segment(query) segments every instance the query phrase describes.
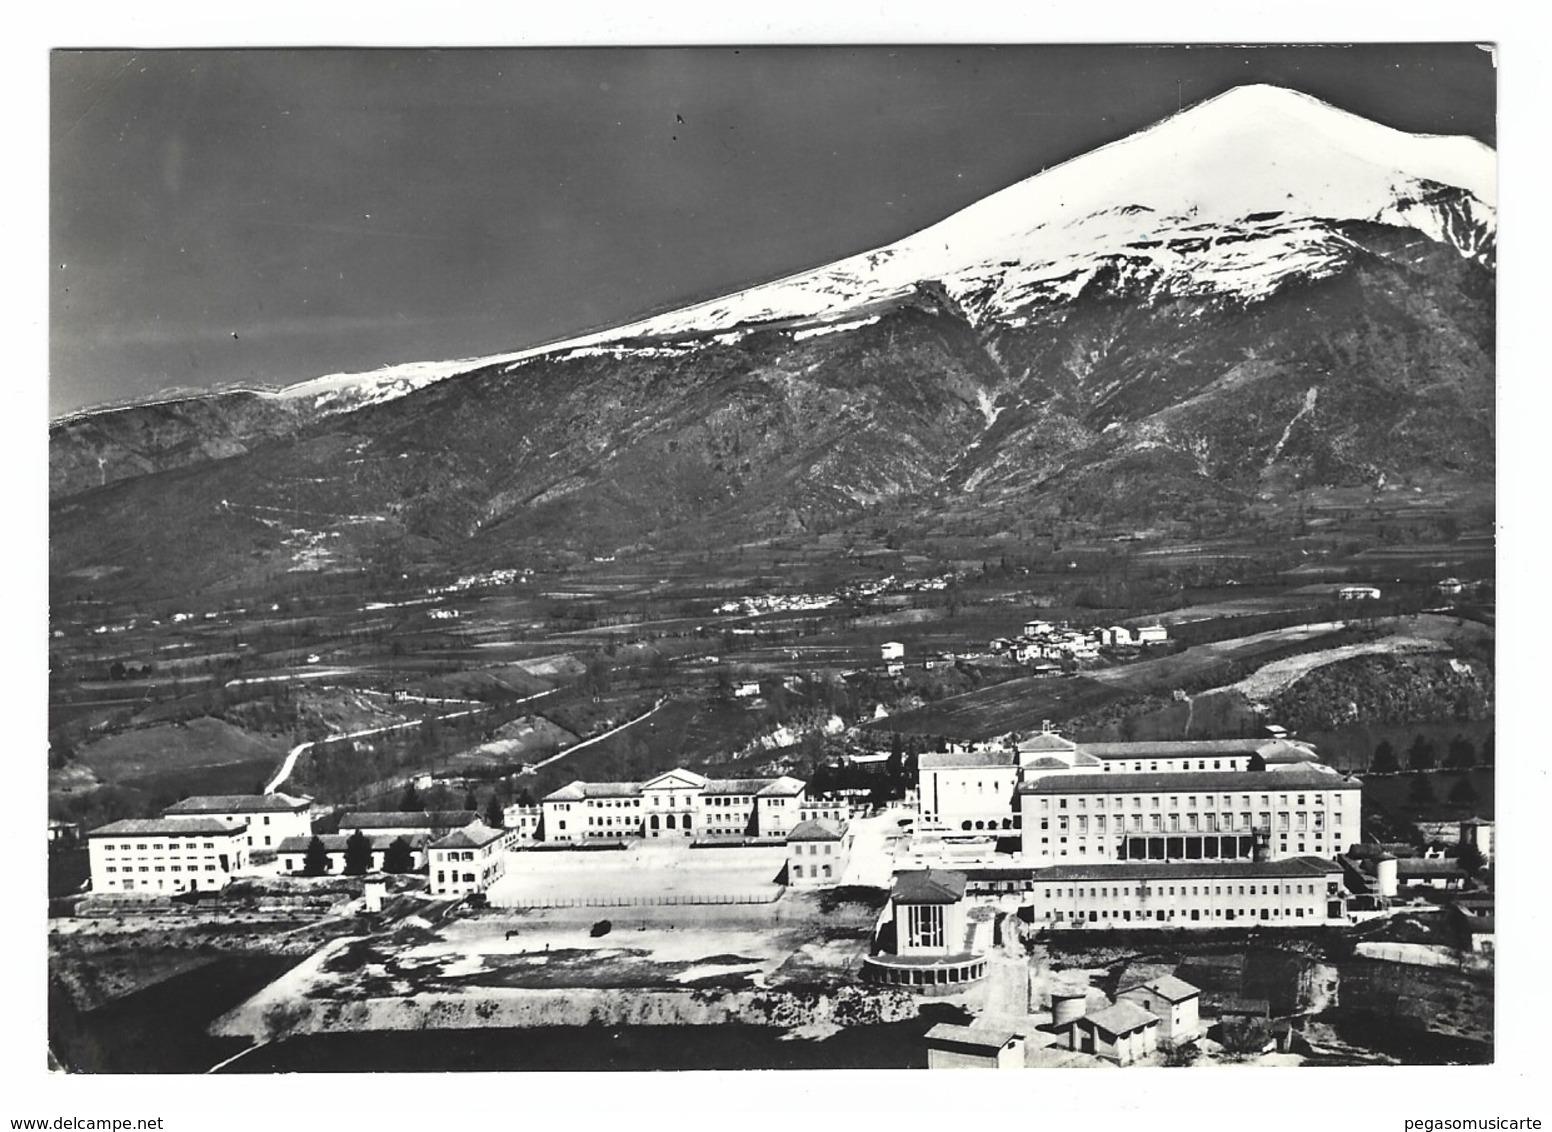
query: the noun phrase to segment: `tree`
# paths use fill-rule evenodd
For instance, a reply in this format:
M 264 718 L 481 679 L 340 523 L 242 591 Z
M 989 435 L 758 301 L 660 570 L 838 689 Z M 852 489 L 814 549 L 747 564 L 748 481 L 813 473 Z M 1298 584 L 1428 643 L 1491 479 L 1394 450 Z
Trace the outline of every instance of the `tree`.
M 478 801 L 476 793 L 472 787 L 466 792 L 463 809 L 473 812 L 478 812 Z
M 402 812 L 419 812 L 425 809 L 424 803 L 413 781 L 407 784 L 398 809 Z
M 1447 795 L 1447 800 L 1451 805 L 1463 807 L 1472 807 L 1479 799 L 1479 794 L 1469 777 L 1463 776 L 1456 782 Z
M 302 873 L 307 876 L 321 876 L 327 874 L 330 869 L 330 858 L 322 839 L 315 835 L 311 840 L 304 855 L 303 868 Z
M 488 802 L 485 813 L 485 823 L 494 830 L 504 828 L 504 809 L 497 795 L 493 792 Z
M 351 876 L 361 876 L 371 869 L 372 859 L 372 848 L 370 839 L 358 828 L 346 841 L 344 873 Z
M 1436 801 L 1436 796 L 1431 781 L 1425 773 L 1418 772 L 1412 775 L 1408 794 L 1408 803 L 1415 807 L 1422 808 L 1434 805 Z
M 1460 847 L 1457 860 L 1460 868 L 1470 876 L 1475 876 L 1488 864 L 1481 852 L 1475 844 L 1470 842 L 1463 842 Z
M 1424 735 L 1418 734 L 1408 750 L 1408 769 L 1415 771 L 1433 770 L 1437 764 L 1437 757 L 1434 745 Z
M 1376 745 L 1372 759 L 1370 769 L 1373 773 L 1382 774 L 1393 774 L 1399 771 L 1400 767 L 1393 748 L 1389 741 L 1383 739 Z
M 392 841 L 385 851 L 383 868 L 385 872 L 394 873 L 407 873 L 414 870 L 414 861 L 412 848 L 406 838 L 399 836 Z
M 1476 752 L 1470 740 L 1461 735 L 1456 735 L 1449 744 L 1444 766 L 1451 769 L 1470 769 L 1475 763 Z

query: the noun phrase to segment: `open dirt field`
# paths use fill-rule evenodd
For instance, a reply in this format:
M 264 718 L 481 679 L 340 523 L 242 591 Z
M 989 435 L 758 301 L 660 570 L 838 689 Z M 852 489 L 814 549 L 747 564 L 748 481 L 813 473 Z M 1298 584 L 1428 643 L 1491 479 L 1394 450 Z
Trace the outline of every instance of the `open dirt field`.
M 784 846 L 693 849 L 686 845 L 637 845 L 624 850 L 552 850 L 509 853 L 507 872 L 487 893 L 491 904 L 497 907 L 525 907 L 550 905 L 711 901 L 771 902 L 782 892 L 777 881 L 786 861 Z

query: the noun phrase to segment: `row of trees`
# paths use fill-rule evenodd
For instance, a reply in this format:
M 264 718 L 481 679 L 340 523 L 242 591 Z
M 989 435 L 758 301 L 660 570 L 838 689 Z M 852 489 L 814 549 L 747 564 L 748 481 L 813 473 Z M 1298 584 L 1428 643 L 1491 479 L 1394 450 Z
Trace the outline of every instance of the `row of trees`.
M 359 876 L 372 870 L 372 848 L 370 839 L 358 829 L 345 842 L 344 875 Z M 402 836 L 391 842 L 384 854 L 383 871 L 390 873 L 409 873 L 415 870 L 413 851 L 408 841 Z M 321 838 L 314 835 L 304 855 L 302 874 L 308 876 L 322 876 L 330 872 L 330 859 L 328 851 Z
M 1415 737 L 1406 754 L 1406 770 L 1425 771 L 1437 769 L 1441 766 L 1435 744 L 1420 733 Z M 1471 769 L 1478 764 L 1478 752 L 1470 740 L 1461 734 L 1450 740 L 1442 765 L 1442 769 L 1461 770 Z M 1390 741 L 1382 740 L 1376 745 L 1370 765 L 1370 771 L 1378 774 L 1398 773 L 1403 769 Z M 1494 758 L 1493 738 L 1490 734 L 1484 743 L 1481 754 L 1482 765 L 1492 765 Z

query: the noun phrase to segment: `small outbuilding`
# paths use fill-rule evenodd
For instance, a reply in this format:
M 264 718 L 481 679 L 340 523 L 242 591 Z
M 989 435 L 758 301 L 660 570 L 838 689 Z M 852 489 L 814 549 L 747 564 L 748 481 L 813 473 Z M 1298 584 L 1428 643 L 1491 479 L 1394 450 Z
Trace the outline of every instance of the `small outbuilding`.
M 1024 1067 L 1025 1053 L 1025 1038 L 1011 1030 L 975 1025 L 967 1026 L 939 1022 L 926 1035 L 929 1069 L 977 1068 L 988 1069 L 1011 1069 Z
M 1158 1035 L 1160 1041 L 1176 1044 L 1191 1041 L 1200 1035 L 1199 1005 L 1201 989 L 1173 975 L 1165 975 L 1123 989 L 1117 996 L 1117 1001 L 1132 1002 L 1158 1017 L 1160 1024 Z
M 1123 1065 L 1131 1064 L 1150 1055 L 1156 1050 L 1159 1036 L 1160 1018 L 1133 1002 L 1122 1000 L 1103 1010 L 1074 1019 L 1067 1027 L 1068 1048 L 1093 1055 Z

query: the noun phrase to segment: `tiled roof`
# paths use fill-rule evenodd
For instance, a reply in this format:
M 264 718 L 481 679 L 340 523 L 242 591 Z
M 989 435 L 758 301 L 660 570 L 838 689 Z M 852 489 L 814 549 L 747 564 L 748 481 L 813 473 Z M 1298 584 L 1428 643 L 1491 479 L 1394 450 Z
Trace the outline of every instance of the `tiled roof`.
M 1446 859 L 1411 858 L 1397 860 L 1398 877 L 1419 876 L 1442 876 L 1449 877 L 1465 875 L 1457 859 Z
M 754 778 L 752 779 L 724 779 L 707 780 L 703 793 L 714 796 L 745 795 L 757 795 L 774 780 L 764 778 Z
M 1267 765 L 1286 764 L 1317 763 L 1321 760 L 1319 754 L 1306 744 L 1287 740 L 1274 740 L 1262 744 L 1256 753 Z
M 682 768 L 675 768 L 658 775 L 644 783 L 644 787 L 671 789 L 672 788 L 696 788 L 704 785 L 706 781 L 705 777 Z M 664 780 L 674 778 L 684 780 L 686 786 L 680 787 Z
M 339 828 L 343 830 L 366 829 L 452 829 L 461 828 L 479 816 L 474 811 L 459 810 L 455 811 L 389 812 L 358 812 L 345 814 L 340 820 Z
M 1074 1021 L 1087 1021 L 1113 1035 L 1120 1036 L 1159 1023 L 1158 1017 L 1136 1004 L 1123 999 L 1106 1008 Z
M 807 783 L 789 776 L 782 776 L 768 782 L 765 786 L 758 791 L 758 796 L 765 797 L 785 797 L 796 796 L 804 791 Z
M 1149 990 L 1172 1003 L 1184 1001 L 1201 993 L 1199 988 L 1173 975 L 1163 975 L 1125 987 L 1121 993 L 1125 994 L 1132 990 L 1143 989 Z
M 996 1051 L 1004 1047 L 1018 1035 L 1013 1030 L 975 1025 L 968 1026 L 949 1023 L 937 1023 L 925 1035 L 928 1042 Z
M 1300 766 L 1282 772 L 1242 771 L 1158 772 L 1154 773 L 1054 775 L 1018 786 L 1018 793 L 1097 793 L 1112 794 L 1169 791 L 1204 793 L 1217 791 L 1256 790 L 1268 791 L 1304 787 L 1315 789 L 1361 790 L 1361 783 L 1355 778 L 1349 778 L 1329 770 L 1317 770 L 1307 766 Z
M 504 830 L 492 829 L 479 820 L 474 820 L 464 827 L 454 831 L 431 843 L 427 848 L 434 849 L 447 849 L 480 848 L 504 836 Z
M 585 782 L 580 784 L 587 798 L 597 798 L 602 799 L 639 797 L 642 792 L 642 784 L 634 782 Z
M 1313 855 L 1269 861 L 1223 861 L 1130 862 L 1058 865 L 1035 869 L 1032 879 L 1036 883 L 1075 881 L 1137 880 L 1222 879 L 1254 879 L 1297 878 L 1341 874 L 1341 867 L 1334 862 Z
M 381 834 L 368 835 L 368 841 L 373 851 L 384 851 L 401 837 L 411 849 L 423 849 L 428 841 L 427 835 L 416 833 L 405 835 Z M 284 853 L 306 852 L 314 837 L 298 835 L 284 838 L 277 848 L 277 852 Z M 343 852 L 350 837 L 342 834 L 319 834 L 317 838 L 328 852 Z
M 967 879 L 964 873 L 930 869 L 902 872 L 895 874 L 890 899 L 897 903 L 932 904 L 951 904 L 959 902 L 964 896 Z
M 800 823 L 789 832 L 786 841 L 791 842 L 802 842 L 837 841 L 842 839 L 845 827 L 827 819 L 810 819 Z
M 1019 751 L 1072 751 L 1078 745 L 1054 732 L 1045 732 L 1022 741 L 1017 744 Z
M 917 756 L 918 769 L 939 769 L 993 767 L 1013 767 L 1016 763 L 1016 753 L 1002 749 L 994 749 L 969 752 L 923 752 Z
M 553 791 L 540 801 L 544 802 L 581 801 L 587 797 L 586 790 L 586 783 L 575 781 Z
M 170 816 L 203 814 L 292 812 L 304 809 L 313 801 L 306 797 L 294 797 L 277 793 L 273 794 L 192 796 L 165 808 L 163 813 Z
M 1270 742 L 1265 739 L 1220 739 L 1216 740 L 1188 740 L 1132 742 L 1100 742 L 1079 744 L 1079 749 L 1103 760 L 1141 760 L 1165 758 L 1206 757 L 1222 757 L 1226 755 L 1251 755 Z
M 232 821 L 210 817 L 165 817 L 148 819 L 125 819 L 99 827 L 88 832 L 87 837 L 122 836 L 128 835 L 145 836 L 167 836 L 228 835 L 246 830 L 248 824 L 242 820 Z

